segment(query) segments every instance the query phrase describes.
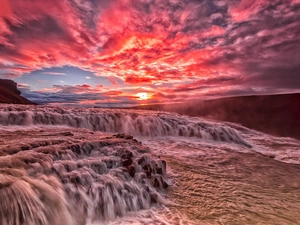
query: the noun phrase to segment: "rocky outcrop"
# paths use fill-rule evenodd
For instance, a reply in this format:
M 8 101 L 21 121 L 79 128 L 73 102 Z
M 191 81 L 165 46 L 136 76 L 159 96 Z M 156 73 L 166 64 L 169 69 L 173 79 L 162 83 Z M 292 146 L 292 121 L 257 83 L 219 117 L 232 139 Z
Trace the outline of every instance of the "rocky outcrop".
M 0 79 L 0 103 L 13 104 L 36 104 L 21 96 L 21 91 L 17 89 L 17 83 L 11 80 L 5 79 Z

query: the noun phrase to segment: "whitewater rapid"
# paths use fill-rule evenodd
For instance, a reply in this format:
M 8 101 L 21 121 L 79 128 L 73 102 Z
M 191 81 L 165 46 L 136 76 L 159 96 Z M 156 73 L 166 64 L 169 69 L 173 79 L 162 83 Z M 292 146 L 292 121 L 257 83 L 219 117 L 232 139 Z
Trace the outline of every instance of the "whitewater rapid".
M 174 136 L 197 137 L 202 139 L 227 142 L 231 142 L 244 145 L 250 147 L 250 145 L 241 138 L 234 129 L 219 123 L 212 123 L 196 118 L 181 116 L 169 113 L 131 110 L 113 109 L 97 109 L 67 108 L 22 106 L 17 107 L 12 106 L 1 107 L 0 125 L 8 126 L 17 125 L 21 126 L 44 125 L 62 125 L 79 128 L 86 128 L 94 131 L 111 132 L 122 132 L 136 136 Z
M 218 122 L 199 118 L 163 112 L 116 109 L 92 109 L 37 106 L 0 105 L 0 206 L 0 224 L 7 225 L 39 224 L 43 225 L 66 224 L 74 225 L 127 224 L 297 224 L 300 218 L 297 212 L 300 210 L 300 195 L 297 190 L 300 186 L 300 180 L 297 175 L 300 171 L 300 143 L 296 139 L 275 137 L 251 130 L 236 124 Z

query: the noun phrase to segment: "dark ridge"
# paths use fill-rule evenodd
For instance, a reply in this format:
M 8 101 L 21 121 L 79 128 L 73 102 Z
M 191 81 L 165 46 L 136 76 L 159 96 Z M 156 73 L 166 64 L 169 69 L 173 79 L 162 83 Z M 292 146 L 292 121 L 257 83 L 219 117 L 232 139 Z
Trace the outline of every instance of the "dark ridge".
M 13 104 L 36 104 L 25 98 L 21 96 L 21 90 L 20 92 L 17 88 L 17 83 L 11 80 L 5 79 L 0 79 L 0 103 Z
M 176 104 L 156 105 L 140 106 L 135 109 L 160 110 L 164 111 L 175 112 L 192 116 L 198 116 L 205 117 L 217 120 L 227 121 L 241 124 L 249 128 L 254 129 L 278 136 L 285 136 L 300 139 L 300 93 L 293 94 L 266 95 L 260 96 L 246 96 L 232 97 L 203 101 L 196 101 Z

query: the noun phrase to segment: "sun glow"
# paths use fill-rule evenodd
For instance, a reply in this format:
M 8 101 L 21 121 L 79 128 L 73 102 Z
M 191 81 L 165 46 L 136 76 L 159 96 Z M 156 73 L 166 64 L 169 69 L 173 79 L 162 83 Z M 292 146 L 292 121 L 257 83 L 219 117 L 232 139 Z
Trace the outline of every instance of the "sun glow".
M 147 93 L 145 92 L 139 92 L 141 93 L 137 93 L 136 96 L 137 98 L 138 96 L 137 100 L 146 100 L 150 99 L 151 96 Z

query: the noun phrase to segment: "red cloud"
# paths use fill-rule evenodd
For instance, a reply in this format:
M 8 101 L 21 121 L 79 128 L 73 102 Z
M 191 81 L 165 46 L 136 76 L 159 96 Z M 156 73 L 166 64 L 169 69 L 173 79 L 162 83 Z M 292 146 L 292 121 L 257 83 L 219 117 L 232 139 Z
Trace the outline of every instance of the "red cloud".
M 146 83 L 150 83 L 154 80 L 153 79 L 145 77 L 137 76 L 127 76 L 125 81 L 128 83 L 133 84 Z
M 275 1 L 257 0 L 242 0 L 238 4 L 228 0 L 220 1 L 200 2 L 192 0 L 182 1 L 135 1 L 131 0 L 95 1 L 86 1 L 36 0 L 30 1 L 18 0 L 10 1 L 4 0 L 0 10 L 0 76 L 12 77 L 22 75 L 38 69 L 67 65 L 79 67 L 101 76 L 108 76 L 114 88 L 119 84 L 112 77 L 122 80 L 129 86 L 142 85 L 155 93 L 157 89 L 161 97 L 173 94 L 178 90 L 187 90 L 199 91 L 203 81 L 213 80 L 214 84 L 205 82 L 215 92 L 217 86 L 222 84 L 231 89 L 238 82 L 246 87 L 254 84 L 259 85 L 281 86 L 283 76 L 273 72 L 285 67 L 290 73 L 281 72 L 298 82 L 294 72 L 298 70 L 299 42 L 299 19 L 299 1 L 282 1 L 282 5 Z M 89 93 L 102 92 L 101 88 L 96 88 L 86 85 L 60 88 L 56 90 L 73 93 Z M 243 77 L 237 81 L 222 81 L 221 77 Z M 286 81 L 286 88 L 293 86 Z M 272 74 L 276 74 L 276 79 L 271 79 Z M 279 83 L 272 83 L 271 80 L 275 80 Z
M 11 9 L 10 4 L 8 0 L 2 0 L 1 2 L 0 13 L 0 17 L 8 17 L 8 18 L 13 16 L 12 10 Z

